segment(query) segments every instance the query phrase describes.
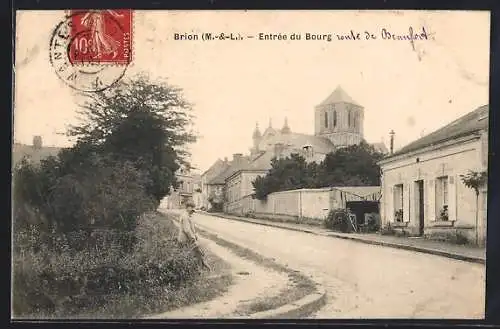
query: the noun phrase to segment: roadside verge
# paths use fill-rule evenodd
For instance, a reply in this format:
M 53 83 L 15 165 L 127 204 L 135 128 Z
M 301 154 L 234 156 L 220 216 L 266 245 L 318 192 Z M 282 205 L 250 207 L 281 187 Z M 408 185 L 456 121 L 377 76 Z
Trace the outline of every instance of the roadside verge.
M 222 253 L 226 252 L 226 257 L 232 256 L 240 259 L 241 264 L 247 263 L 239 268 L 248 270 L 246 278 L 240 277 L 240 281 L 245 281 L 249 289 L 241 289 L 232 299 L 228 296 L 221 298 L 210 305 L 200 305 L 194 317 L 244 318 L 277 319 L 290 318 L 303 318 L 320 309 L 326 302 L 326 293 L 322 287 L 310 278 L 302 274 L 261 255 L 206 230 L 197 225 L 200 236 L 213 244 L 210 248 Z M 256 275 L 260 268 L 269 274 L 275 273 L 274 291 L 267 291 L 263 294 L 256 294 L 255 290 L 262 289 L 262 282 L 255 281 Z M 178 318 L 178 315 L 193 313 L 193 309 L 189 311 L 159 315 L 153 318 Z M 221 304 L 233 304 L 232 307 L 226 306 L 226 311 L 217 312 L 213 310 L 218 305 L 224 308 Z M 261 275 L 261 280 L 268 280 L 265 275 Z M 212 308 L 211 312 L 201 310 Z M 237 290 L 238 286 L 233 288 Z
M 217 213 L 207 213 L 207 215 L 238 221 L 267 226 L 289 230 L 312 234 L 337 238 L 375 245 L 430 254 L 468 262 L 482 264 L 486 263 L 485 257 L 462 252 L 455 252 L 442 249 L 433 248 L 420 246 L 412 244 L 406 244 L 399 242 L 389 241 L 385 241 L 381 238 L 363 237 L 347 233 L 339 233 L 324 229 L 313 227 L 309 228 L 299 224 L 292 224 L 252 219 L 241 217 Z
M 326 291 L 317 283 L 308 277 L 299 272 L 282 265 L 269 258 L 263 256 L 251 250 L 224 239 L 215 234 L 202 229 L 198 229 L 199 233 L 203 236 L 213 241 L 219 245 L 228 248 L 240 257 L 250 260 L 260 265 L 288 275 L 292 281 L 299 283 L 296 287 L 295 291 L 288 291 L 289 296 L 279 295 L 264 301 L 258 300 L 254 302 L 253 307 L 255 309 L 261 305 L 265 304 L 274 306 L 275 308 L 253 313 L 243 317 L 266 319 L 299 318 L 305 317 L 318 310 L 326 303 Z M 287 301 L 286 303 L 280 302 L 280 299 Z

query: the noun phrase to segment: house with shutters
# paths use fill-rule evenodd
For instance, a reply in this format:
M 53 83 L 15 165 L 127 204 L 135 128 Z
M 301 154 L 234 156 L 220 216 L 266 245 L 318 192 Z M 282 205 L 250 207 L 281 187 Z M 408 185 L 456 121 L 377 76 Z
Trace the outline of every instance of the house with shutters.
M 389 224 L 397 230 L 405 231 L 411 235 L 437 237 L 456 234 L 458 232 L 464 235 L 471 241 L 475 241 L 477 232 L 480 244 L 484 244 L 486 238 L 487 184 L 481 186 L 478 205 L 476 210 L 476 192 L 464 184 L 460 176 L 470 171 L 487 171 L 488 161 L 488 121 L 489 105 L 484 105 L 441 128 L 411 143 L 380 161 L 382 194 L 380 207 L 382 224 Z

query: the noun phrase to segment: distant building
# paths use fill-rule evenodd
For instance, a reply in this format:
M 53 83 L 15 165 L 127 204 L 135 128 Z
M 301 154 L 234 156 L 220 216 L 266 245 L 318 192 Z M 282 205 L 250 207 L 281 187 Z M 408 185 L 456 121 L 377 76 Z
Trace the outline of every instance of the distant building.
M 249 155 L 235 154 L 228 168 L 221 171 L 213 178 L 204 182 L 206 189 L 221 193 L 223 191 L 226 212 L 234 212 L 241 208 L 240 201 L 246 196 L 253 193 L 253 187 L 252 183 L 259 175 L 265 175 L 271 167 L 271 159 L 285 157 L 295 153 L 303 156 L 309 162 L 321 162 L 327 154 L 336 150 L 336 149 L 358 144 L 363 140 L 364 108 L 355 101 L 339 86 L 322 102 L 314 110 L 315 131 L 314 135 L 298 133 L 293 132 L 286 118 L 282 129 L 274 129 L 270 120 L 268 127 L 261 133 L 258 123 L 252 135 L 253 144 Z M 371 144 L 378 152 L 387 153 L 387 149 L 383 143 Z
M 39 163 L 41 159 L 45 159 L 51 156 L 56 156 L 62 148 L 49 146 L 43 146 L 42 136 L 33 136 L 33 145 L 27 145 L 19 143 L 14 143 L 12 151 L 12 163 L 14 166 L 20 162 L 24 158 L 25 158 L 34 163 Z
M 474 191 L 466 187 L 459 176 L 465 174 L 470 170 L 479 171 L 487 170 L 488 162 L 488 118 L 489 106 L 485 105 L 463 116 L 438 130 L 415 141 L 379 162 L 382 172 L 381 183 L 382 187 L 381 216 L 383 224 L 390 224 L 398 230 L 404 230 L 413 235 L 424 235 L 437 236 L 461 232 L 474 242 L 475 236 L 476 197 Z M 479 221 L 480 243 L 484 243 L 486 234 L 487 185 L 481 187 L 479 202 Z
M 176 174 L 179 186 L 170 193 L 166 198 L 166 204 L 167 208 L 174 209 L 182 208 L 184 203 L 188 200 L 192 200 L 195 204 L 198 209 L 202 207 L 201 194 L 201 176 L 186 168 L 180 168 Z
M 219 159 L 207 170 L 201 175 L 201 186 L 202 192 L 201 199 L 202 197 L 201 203 L 201 207 L 205 209 L 209 209 L 211 205 L 209 201 L 211 197 L 217 197 L 217 191 L 215 187 L 217 185 L 213 185 L 207 184 L 220 174 L 229 168 L 230 164 L 227 158 L 223 160 Z M 221 197 L 222 191 L 221 189 L 218 196 Z

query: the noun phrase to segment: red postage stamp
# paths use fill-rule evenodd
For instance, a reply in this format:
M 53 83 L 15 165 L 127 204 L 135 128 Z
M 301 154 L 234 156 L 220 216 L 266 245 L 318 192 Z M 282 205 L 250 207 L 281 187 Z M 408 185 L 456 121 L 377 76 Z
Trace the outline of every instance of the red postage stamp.
M 72 64 L 84 63 L 107 64 L 129 64 L 132 60 L 133 14 L 131 9 L 118 9 L 116 10 L 71 10 L 69 13 L 71 18 L 70 29 L 70 35 L 71 41 L 68 50 L 69 58 Z

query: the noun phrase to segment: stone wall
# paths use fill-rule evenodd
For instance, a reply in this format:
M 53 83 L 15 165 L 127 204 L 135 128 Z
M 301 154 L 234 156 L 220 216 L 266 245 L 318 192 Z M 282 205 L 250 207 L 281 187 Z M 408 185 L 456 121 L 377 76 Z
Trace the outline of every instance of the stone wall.
M 265 217 L 270 216 L 277 218 L 307 218 L 311 219 L 324 220 L 331 209 L 340 208 L 345 208 L 347 201 L 358 201 L 365 200 L 364 197 L 333 188 L 322 188 L 318 189 L 303 189 L 271 193 L 265 201 L 253 199 L 251 195 L 248 195 L 235 202 L 228 203 L 226 207 L 226 212 L 240 215 L 244 215 L 248 213 L 253 213 L 257 216 Z M 368 187 L 372 190 L 377 187 Z M 371 200 L 373 198 L 369 197 L 367 199 Z

